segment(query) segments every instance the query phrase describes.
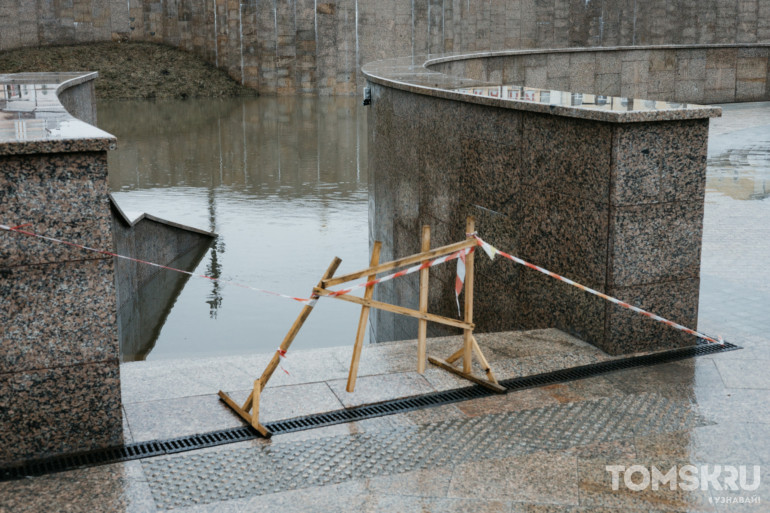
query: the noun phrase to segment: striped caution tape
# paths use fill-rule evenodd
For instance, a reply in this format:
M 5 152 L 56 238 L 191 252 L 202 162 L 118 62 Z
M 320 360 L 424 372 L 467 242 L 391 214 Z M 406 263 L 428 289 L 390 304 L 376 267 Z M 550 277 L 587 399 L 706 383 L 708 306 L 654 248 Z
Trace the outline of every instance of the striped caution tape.
M 700 338 L 707 341 L 724 345 L 724 341 L 721 336 L 716 339 L 659 316 L 650 312 L 624 302 L 618 299 L 578 283 L 574 281 L 502 251 L 496 248 L 475 235 L 477 242 L 492 260 L 498 254 L 505 258 L 532 269 L 575 287 L 606 300 L 623 308 L 628 309 L 678 330 Z
M 627 303 L 538 266 L 500 250 L 483 240 L 475 233 L 467 235 L 473 237 L 492 260 L 498 255 L 537 271 L 622 307 L 678 330 L 700 338 L 709 342 L 723 345 L 724 341 L 721 336 L 714 338 Z M 20 229 L 28 225 L 11 226 L 0 224 L 0 230 L 12 232 L 48 241 L 62 244 L 88 251 L 147 265 L 185 274 L 189 276 L 232 285 L 238 287 L 302 303 L 312 307 L 317 303 L 319 296 L 314 294 L 309 298 L 299 298 L 231 281 L 191 272 L 102 250 L 55 238 Z M 459 259 L 455 289 L 459 312 L 459 295 L 463 286 L 465 271 L 464 258 L 476 248 L 467 248 L 408 268 L 398 272 L 344 289 L 331 292 L 328 296 L 337 296 L 347 294 L 354 290 L 378 284 L 453 260 Z
M 465 256 L 476 249 L 472 247 L 463 249 L 453 253 L 431 260 L 423 262 L 422 264 L 416 265 L 395 273 L 363 283 L 360 283 L 348 288 L 335 291 L 325 295 L 327 297 L 333 297 L 347 294 L 357 289 L 364 288 L 385 282 L 435 266 L 456 259 L 460 259 L 464 262 Z
M 117 254 L 113 252 L 102 250 L 63 240 L 34 233 L 29 231 L 23 230 L 21 228 L 29 225 L 11 226 L 0 224 L 0 230 L 12 232 L 36 238 L 77 248 L 83 250 L 151 266 L 184 274 L 192 277 L 205 279 L 216 282 L 227 284 L 246 289 L 270 295 L 299 302 L 310 306 L 314 306 L 318 300 L 318 296 L 314 294 L 309 298 L 300 298 L 254 287 L 229 280 L 198 274 L 152 262 Z

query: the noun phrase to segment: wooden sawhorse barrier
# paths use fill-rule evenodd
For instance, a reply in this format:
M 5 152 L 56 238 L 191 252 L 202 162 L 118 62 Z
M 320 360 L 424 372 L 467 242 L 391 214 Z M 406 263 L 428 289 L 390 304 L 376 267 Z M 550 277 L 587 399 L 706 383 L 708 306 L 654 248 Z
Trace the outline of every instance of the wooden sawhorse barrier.
M 474 255 L 472 251 L 465 256 L 464 313 L 462 320 L 432 314 L 428 312 L 429 268 L 420 269 L 419 309 L 415 310 L 378 301 L 372 299 L 374 284 L 366 285 L 363 297 L 335 293 L 327 288 L 365 277 L 369 283 L 375 280 L 377 274 L 416 264 L 420 264 L 478 246 L 474 237 L 475 223 L 473 216 L 466 221 L 466 240 L 430 250 L 430 226 L 423 226 L 421 252 L 410 256 L 384 263 L 379 263 L 381 243 L 375 241 L 369 268 L 336 277 L 333 276 L 342 261 L 336 256 L 313 291 L 312 301 L 305 305 L 261 376 L 254 383 L 253 389 L 243 405 L 239 405 L 223 391 L 219 391 L 220 398 L 241 417 L 263 436 L 268 438 L 272 435 L 259 421 L 259 400 L 262 391 L 278 366 L 282 355 L 286 352 L 314 307 L 315 302 L 321 295 L 362 305 L 347 385 L 347 392 L 354 392 L 367 321 L 370 307 L 418 318 L 418 352 L 417 371 L 423 374 L 426 360 L 439 367 L 499 393 L 505 393 L 506 389 L 499 384 L 473 334 L 473 311 Z M 428 321 L 463 329 L 463 346 L 446 359 L 426 357 L 427 345 L 426 333 Z M 474 352 L 485 372 L 486 378 L 478 377 L 471 372 Z M 453 365 L 462 360 L 462 369 Z

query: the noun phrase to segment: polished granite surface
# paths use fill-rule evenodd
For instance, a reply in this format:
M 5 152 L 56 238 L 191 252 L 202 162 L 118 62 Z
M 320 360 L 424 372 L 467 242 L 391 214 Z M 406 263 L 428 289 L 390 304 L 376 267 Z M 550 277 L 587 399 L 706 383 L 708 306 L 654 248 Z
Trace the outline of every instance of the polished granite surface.
M 557 107 L 570 107 L 580 109 L 587 109 L 621 113 L 628 112 L 644 112 L 651 113 L 682 109 L 702 109 L 702 106 L 684 103 L 629 98 L 614 96 L 587 94 L 511 85 L 468 87 L 455 90 L 461 94 L 515 101 L 532 102 Z
M 0 155 L 40 153 L 52 153 L 62 151 L 102 151 L 114 148 L 115 138 L 110 134 L 78 119 L 69 114 L 59 100 L 58 94 L 66 89 L 96 78 L 96 73 L 21 73 L 19 74 L 0 74 Z
M 592 95 L 533 88 L 520 84 L 505 85 L 448 74 L 430 69 L 431 65 L 470 58 L 491 58 L 512 52 L 480 52 L 476 54 L 438 55 L 428 55 L 381 60 L 364 65 L 361 69 L 369 81 L 394 88 L 437 97 L 499 107 L 555 114 L 563 116 L 611 122 L 637 122 L 709 118 L 721 116 L 719 107 L 671 102 L 641 100 L 630 98 Z

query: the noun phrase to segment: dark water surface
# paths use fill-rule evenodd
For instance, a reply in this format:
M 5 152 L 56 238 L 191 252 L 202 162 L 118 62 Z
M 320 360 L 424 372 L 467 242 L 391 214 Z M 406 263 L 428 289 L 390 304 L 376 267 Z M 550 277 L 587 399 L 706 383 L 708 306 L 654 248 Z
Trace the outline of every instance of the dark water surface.
M 334 256 L 342 257 L 341 272 L 366 267 L 368 258 L 368 221 L 365 112 L 357 98 L 240 98 L 224 100 L 148 101 L 101 101 L 98 110 L 99 126 L 118 137 L 118 150 L 109 153 L 110 187 L 120 207 L 132 218 L 144 212 L 172 221 L 218 233 L 219 238 L 194 271 L 294 296 L 307 297 Z M 303 305 L 229 285 L 193 278 L 188 281 L 170 309 L 147 359 L 227 355 L 272 351 L 278 346 Z M 359 307 L 331 300 L 320 301 L 294 343 L 293 348 L 325 347 L 352 344 L 359 315 Z M 124 361 L 136 359 L 136 355 L 124 354 Z

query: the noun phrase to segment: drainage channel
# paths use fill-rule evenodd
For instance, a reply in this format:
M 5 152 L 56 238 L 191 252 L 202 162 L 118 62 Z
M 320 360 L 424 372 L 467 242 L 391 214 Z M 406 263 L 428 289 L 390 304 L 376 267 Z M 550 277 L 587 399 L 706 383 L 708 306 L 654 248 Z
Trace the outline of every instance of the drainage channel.
M 248 426 L 160 441 L 152 441 L 29 462 L 19 466 L 0 469 L 0 482 L 81 468 L 141 459 L 228 444 L 258 438 L 258 434 Z M 401 413 L 495 395 L 495 393 L 481 386 L 475 385 L 468 387 L 381 402 L 374 404 L 266 423 L 265 427 L 274 434 L 282 434 Z M 740 347 L 729 343 L 721 345 L 704 343 L 694 346 L 646 355 L 607 361 L 540 374 L 504 380 L 499 383 L 509 391 L 519 390 L 578 380 L 626 369 L 657 365 L 695 357 L 740 349 Z

